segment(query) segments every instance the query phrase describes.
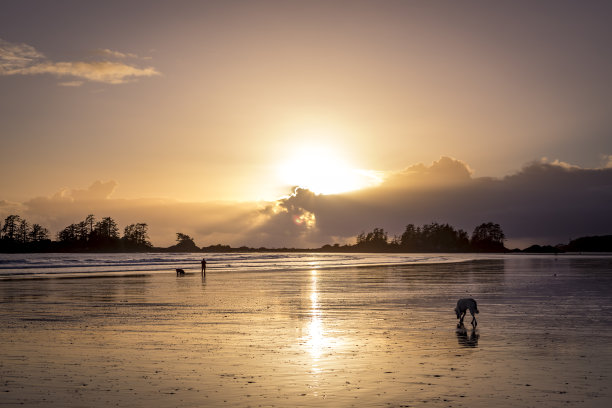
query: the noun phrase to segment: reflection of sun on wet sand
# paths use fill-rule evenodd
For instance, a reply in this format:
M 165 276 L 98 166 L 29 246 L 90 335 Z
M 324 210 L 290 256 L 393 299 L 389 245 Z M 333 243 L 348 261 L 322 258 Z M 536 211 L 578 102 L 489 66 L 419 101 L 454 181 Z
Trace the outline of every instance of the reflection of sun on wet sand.
M 324 319 L 322 307 L 319 298 L 320 294 L 317 287 L 318 271 L 313 269 L 310 273 L 311 284 L 310 289 L 310 308 L 308 312 L 308 316 L 309 320 L 305 329 L 306 336 L 302 339 L 302 343 L 311 357 L 312 373 L 319 373 L 324 369 L 321 365 L 321 358 L 326 354 L 330 355 L 339 350 L 342 346 L 341 342 L 339 338 L 332 337 L 332 334 L 327 331 L 324 325 Z
M 321 355 L 324 348 L 328 347 L 328 342 L 325 336 L 324 329 L 322 323 L 321 314 L 322 314 L 318 300 L 319 294 L 317 290 L 317 271 L 313 270 L 311 273 L 311 278 L 312 282 L 311 287 L 310 302 L 311 300 L 310 319 L 307 329 L 306 345 L 314 360 L 317 360 Z
M 1 315 L 0 368 L 2 403 L 32 406 L 260 406 L 456 406 L 485 407 L 496 406 L 566 406 L 607 407 L 611 404 L 610 377 L 612 373 L 612 300 L 607 290 L 612 282 L 608 260 L 584 260 L 567 257 L 509 257 L 504 260 L 448 264 L 283 272 L 211 273 L 203 280 L 199 273 L 178 278 L 174 274 L 96 279 L 18 280 L 0 282 Z M 456 329 L 455 302 L 468 294 L 478 297 L 479 325 Z

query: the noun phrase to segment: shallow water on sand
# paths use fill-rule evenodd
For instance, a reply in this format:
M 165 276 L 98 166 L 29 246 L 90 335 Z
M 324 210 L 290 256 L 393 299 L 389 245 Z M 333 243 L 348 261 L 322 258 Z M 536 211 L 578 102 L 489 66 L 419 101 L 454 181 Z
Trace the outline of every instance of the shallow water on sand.
M 0 254 L 0 280 L 6 280 L 32 278 L 71 277 L 131 276 L 138 275 L 164 274 L 177 268 L 183 269 L 188 273 L 200 272 L 202 256 L 206 257 L 208 263 L 207 272 L 261 272 L 340 268 L 352 266 L 380 266 L 458 262 L 479 259 L 489 259 L 497 256 L 489 254 L 457 253 L 395 253 L 391 254 L 379 253 L 321 253 L 305 252 L 193 253 L 151 253 L 47 253 L 25 254 Z
M 126 277 L 0 281 L 1 320 L 0 347 L 1 404 L 24 404 L 28 406 L 335 406 L 509 406 L 565 406 L 608 407 L 612 402 L 612 381 L 612 257 L 560 256 L 504 256 L 499 259 L 444 264 L 310 270 L 209 273 L 203 279 L 198 273 L 176 278 L 173 274 Z M 458 329 L 453 309 L 458 298 L 471 296 L 478 300 L 478 326 L 474 331 L 467 316 L 465 327 Z

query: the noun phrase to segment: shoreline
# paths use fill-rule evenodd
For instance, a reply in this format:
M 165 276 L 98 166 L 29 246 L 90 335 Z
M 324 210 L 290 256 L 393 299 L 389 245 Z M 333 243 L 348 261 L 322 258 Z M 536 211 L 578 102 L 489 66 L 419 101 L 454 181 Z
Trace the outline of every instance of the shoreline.
M 320 265 L 312 265 L 300 267 L 296 267 L 278 266 L 274 265 L 265 267 L 265 269 L 249 270 L 250 269 L 238 270 L 232 268 L 216 267 L 210 264 L 207 270 L 207 274 L 227 273 L 266 273 L 301 272 L 315 270 L 335 270 L 351 268 L 359 269 L 368 268 L 376 268 L 399 267 L 426 265 L 440 265 L 460 263 L 494 261 L 502 258 L 487 255 L 482 258 L 477 258 L 467 257 L 464 259 L 452 259 L 420 260 L 401 262 L 385 262 L 356 264 Z M 74 279 L 128 277 L 163 275 L 174 275 L 174 269 L 170 268 L 166 270 L 108 271 L 97 272 L 37 273 L 17 273 L 9 275 L 4 275 L 0 274 L 0 282 L 5 281 L 37 280 L 52 279 Z M 193 266 L 194 271 L 191 271 L 184 267 L 186 275 L 202 275 L 197 266 Z M 436 254 L 441 257 L 446 255 L 454 256 L 454 254 L 442 254 Z M 372 253 L 372 255 L 380 256 L 380 253 Z M 430 254 L 417 254 L 420 255 L 432 255 Z
M 575 253 L 553 254 L 519 253 L 479 253 L 475 254 L 457 253 L 414 253 L 415 260 L 392 262 L 349 263 L 332 265 L 318 264 L 305 266 L 291 267 L 273 264 L 267 265 L 261 269 L 250 270 L 248 267 L 241 270 L 232 265 L 222 266 L 216 265 L 209 259 L 208 274 L 223 273 L 282 272 L 292 272 L 316 270 L 330 270 L 352 268 L 375 268 L 399 266 L 448 264 L 518 258 L 563 258 L 567 259 L 572 258 L 586 259 L 591 258 L 612 258 L 612 253 Z M 70 272 L 34 273 L 18 272 L 10 274 L 2 274 L 3 268 L 0 268 L 0 282 L 7 281 L 58 279 L 78 279 L 116 277 L 132 277 L 169 274 L 173 276 L 175 268 L 170 266 L 166 269 L 159 269 L 115 270 L 84 272 Z M 345 255 L 382 257 L 386 255 L 397 256 L 409 256 L 413 254 L 388 254 L 376 252 L 372 253 L 338 253 L 334 254 L 324 253 L 311 253 L 322 257 L 338 255 Z M 200 275 L 199 265 L 187 266 L 181 260 L 177 260 L 176 267 L 182 267 L 188 275 Z M 59 267 L 52 265 L 34 266 L 20 267 L 14 269 L 20 271 L 26 269 L 31 270 L 36 269 L 47 270 Z M 133 253 L 102 253 L 98 255 L 110 256 L 133 255 Z M 57 253 L 53 255 L 76 256 L 84 256 L 84 253 Z M 176 255 L 191 255 L 200 256 L 200 253 L 176 253 Z M 283 252 L 268 252 L 264 254 L 281 255 L 286 254 Z M 438 259 L 418 259 L 422 257 L 438 257 Z M 220 253 L 217 255 L 236 255 L 233 253 Z M 129 263 L 116 266 L 133 266 Z M 37 253 L 36 255 L 46 255 L 46 253 Z M 464 259 L 457 258 L 464 255 Z M 452 259 L 443 259 L 448 256 Z M 79 266 L 70 266 L 75 269 Z M 4 268 L 5 271 L 11 268 Z

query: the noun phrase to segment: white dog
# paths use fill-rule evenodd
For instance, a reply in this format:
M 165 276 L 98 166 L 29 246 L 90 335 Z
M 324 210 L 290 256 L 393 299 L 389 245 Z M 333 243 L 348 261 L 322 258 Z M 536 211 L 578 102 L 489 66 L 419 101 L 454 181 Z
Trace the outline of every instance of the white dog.
M 471 323 L 474 327 L 478 324 L 474 315 L 479 313 L 476 301 L 471 298 L 464 298 L 459 300 L 458 301 L 455 310 L 458 319 L 460 319 L 459 326 L 463 325 L 463 320 L 466 314 L 467 310 L 469 310 L 473 318 Z

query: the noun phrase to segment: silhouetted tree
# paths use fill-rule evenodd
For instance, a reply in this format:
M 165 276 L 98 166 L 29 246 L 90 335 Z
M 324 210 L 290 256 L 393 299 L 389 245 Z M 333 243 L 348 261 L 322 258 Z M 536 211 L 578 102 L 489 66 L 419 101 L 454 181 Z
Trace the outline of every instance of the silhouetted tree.
M 17 215 L 9 215 L 5 220 L 0 230 L 2 239 L 0 239 L 0 251 L 5 252 L 23 252 L 46 251 L 50 250 L 51 242 L 49 239 L 49 231 L 45 228 L 38 224 L 33 224 L 31 227 L 27 220 Z
M 62 230 L 57 233 L 57 238 L 60 242 L 65 244 L 68 243 L 73 243 L 78 240 L 77 239 L 77 228 L 76 224 L 71 224 Z
M 457 237 L 459 245 L 462 250 L 469 250 L 470 241 L 469 240 L 468 233 L 465 231 L 461 229 L 460 228 L 457 232 Z
M 81 247 L 84 249 L 95 250 L 116 250 L 121 249 L 121 241 L 119 237 L 119 229 L 116 222 L 110 217 L 104 217 L 94 225 L 93 233 L 89 237 L 88 242 L 82 241 Z M 76 227 L 77 232 L 82 231 L 82 226 L 87 224 L 83 221 L 83 225 Z
M 49 239 L 49 233 L 48 229 L 38 224 L 33 224 L 29 232 L 29 238 L 30 242 L 38 242 L 45 241 Z
M 81 246 L 86 247 L 86 242 L 96 238 L 99 240 L 103 240 L 109 238 L 107 229 L 109 224 L 108 219 L 111 225 L 115 222 L 108 216 L 106 220 L 96 224 L 94 215 L 90 214 L 83 220 L 76 224 L 73 224 L 74 228 L 74 239 L 81 242 Z M 116 235 L 114 238 L 118 238 L 118 230 L 115 223 Z
M 420 227 L 416 227 L 412 224 L 408 224 L 404 232 L 400 238 L 400 248 L 405 251 L 410 252 L 416 252 L 420 251 L 427 252 L 457 252 L 469 250 L 469 240 L 466 232 L 460 229 L 456 230 L 448 224 L 441 224 L 434 222 Z
M 105 217 L 100 221 L 95 224 L 94 231 L 98 238 L 105 240 L 112 239 L 119 239 L 119 229 L 115 221 L 110 217 Z
M 16 215 L 10 215 L 5 218 L 4 224 L 2 227 L 2 238 L 6 240 L 12 241 L 16 241 L 18 239 L 19 231 L 19 227 L 22 220 L 20 216 Z
M 474 250 L 488 252 L 502 252 L 506 250 L 503 243 L 505 239 L 505 235 L 500 225 L 489 222 L 480 225 L 475 228 L 472 234 L 471 241 L 471 245 Z
M 94 219 L 93 215 L 89 215 L 85 220 L 70 225 L 66 227 L 57 234 L 57 239 L 65 249 L 80 250 L 88 249 L 89 241 L 95 238 L 97 238 L 98 245 L 104 235 L 99 234 L 94 228 L 96 227 L 92 223 Z M 96 246 L 93 242 L 92 245 Z
M 602 236 L 589 236 L 583 237 L 576 239 L 570 241 L 566 248 L 567 251 L 584 252 L 612 252 L 612 235 L 606 235 Z
M 75 231 L 76 239 L 80 241 L 86 241 L 89 239 L 90 235 L 88 228 L 88 227 L 85 221 L 82 221 L 76 224 L 75 225 Z
M 166 249 L 170 251 L 187 252 L 191 252 L 200 251 L 200 248 L 196 245 L 194 241 L 189 235 L 181 233 L 176 233 L 177 239 L 177 244 Z
M 461 230 L 457 231 L 451 226 L 448 224 L 431 223 L 423 227 L 423 241 L 427 243 L 426 250 L 437 252 L 455 252 L 467 249 L 469 242 L 467 239 L 467 233 Z
M 396 250 L 400 248 L 401 244 L 401 236 L 394 235 L 394 236 L 389 243 L 389 246 L 392 248 Z
M 420 246 L 421 233 L 420 228 L 415 227 L 414 224 L 408 224 L 405 229 L 404 233 L 400 236 L 400 244 L 403 249 L 409 251 L 416 251 L 420 250 Z
M 153 246 L 149 240 L 147 229 L 148 227 L 146 223 L 138 223 L 136 224 L 130 224 L 124 228 L 124 232 L 123 239 L 127 247 L 138 248 L 148 248 Z
M 365 250 L 372 251 L 389 249 L 388 246 L 388 234 L 381 228 L 374 228 L 373 231 L 366 234 L 364 233 L 360 233 L 357 238 L 356 248 L 360 250 Z
M 84 221 L 83 221 L 86 226 L 87 230 L 88 228 L 88 234 L 87 232 L 88 237 L 92 235 L 94 230 L 95 222 L 95 218 L 93 214 L 89 214 L 85 219 Z
M 29 224 L 28 223 L 25 219 L 21 219 L 18 225 L 17 234 L 17 240 L 22 244 L 26 244 L 28 241 Z
M 193 240 L 189 235 L 181 233 L 176 233 L 177 238 L 176 236 L 177 243 L 181 244 L 181 243 L 185 242 L 189 242 L 189 241 L 193 242 Z

